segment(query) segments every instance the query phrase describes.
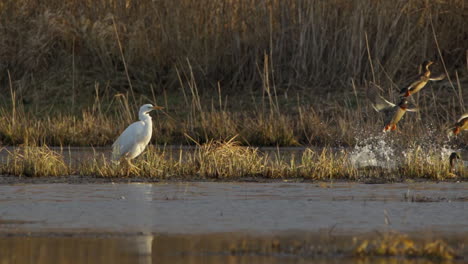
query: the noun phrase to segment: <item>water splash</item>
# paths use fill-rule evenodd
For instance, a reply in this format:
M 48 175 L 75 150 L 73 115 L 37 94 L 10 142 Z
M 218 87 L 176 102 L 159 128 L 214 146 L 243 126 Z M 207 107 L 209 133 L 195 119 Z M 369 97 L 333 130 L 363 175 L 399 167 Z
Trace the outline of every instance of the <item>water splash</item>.
M 381 134 L 375 136 L 369 137 L 363 140 L 357 144 L 353 149 L 350 154 L 350 160 L 352 165 L 357 168 L 366 167 L 380 167 L 389 169 L 391 168 L 395 168 L 397 164 L 396 156 L 396 152 L 393 146 L 393 141 L 389 140 L 385 134 Z
M 427 155 L 427 161 L 430 165 L 434 161 L 434 154 L 441 160 L 448 160 L 451 153 L 461 151 L 451 146 L 449 139 L 441 142 L 437 130 L 428 128 L 428 134 L 414 142 L 409 146 L 408 146 L 397 138 L 395 139 L 388 133 L 383 133 L 358 140 L 356 140 L 358 143 L 354 147 L 350 153 L 350 162 L 355 168 L 372 167 L 378 167 L 386 169 L 393 169 L 398 167 L 398 165 L 404 163 L 404 160 L 408 158 L 410 154 L 419 151 L 433 155 Z

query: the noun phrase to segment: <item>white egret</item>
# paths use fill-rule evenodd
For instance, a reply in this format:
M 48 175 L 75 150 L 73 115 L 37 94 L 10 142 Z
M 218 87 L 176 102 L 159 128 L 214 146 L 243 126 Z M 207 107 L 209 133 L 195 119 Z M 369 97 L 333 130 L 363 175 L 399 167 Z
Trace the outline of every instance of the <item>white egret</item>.
M 151 104 L 146 104 L 141 106 L 139 112 L 139 121 L 135 122 L 126 128 L 123 132 L 112 145 L 113 150 L 112 155 L 112 159 L 117 162 L 123 159 L 129 164 L 131 164 L 130 161 L 140 155 L 144 150 L 148 144 L 151 138 L 152 134 L 152 121 L 151 116 L 148 114 L 153 110 L 163 109 L 163 107 L 158 106 L 154 106 Z

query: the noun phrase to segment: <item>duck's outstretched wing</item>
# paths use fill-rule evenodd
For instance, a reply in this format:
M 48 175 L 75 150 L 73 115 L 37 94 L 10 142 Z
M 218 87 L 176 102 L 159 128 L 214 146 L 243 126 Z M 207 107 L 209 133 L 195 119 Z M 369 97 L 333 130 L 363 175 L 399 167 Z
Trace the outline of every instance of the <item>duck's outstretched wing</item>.
M 466 113 L 462 115 L 457 121 L 457 123 L 461 122 L 463 119 L 468 118 L 468 113 Z
M 393 109 L 396 105 L 390 102 L 381 96 L 379 96 L 373 105 L 373 108 L 377 111 L 384 111 L 388 110 Z
M 434 77 L 429 78 L 430 81 L 438 81 L 442 80 L 446 78 L 446 74 L 444 73 L 443 73 L 439 75 Z
M 384 98 L 380 95 L 382 88 L 374 83 L 370 83 L 369 87 L 367 90 L 367 96 L 370 101 L 373 108 L 378 112 L 387 110 L 391 109 L 396 106 L 395 105 Z

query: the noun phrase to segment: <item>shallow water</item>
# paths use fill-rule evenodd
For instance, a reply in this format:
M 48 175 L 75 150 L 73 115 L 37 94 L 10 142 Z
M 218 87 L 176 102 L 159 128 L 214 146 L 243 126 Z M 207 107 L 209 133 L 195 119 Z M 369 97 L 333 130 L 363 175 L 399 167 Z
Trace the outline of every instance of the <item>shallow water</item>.
M 445 238 L 449 241 L 455 236 L 452 246 L 462 252 L 464 257 L 467 252 L 468 234 L 468 183 L 439 183 L 387 184 L 371 185 L 352 183 L 305 184 L 301 183 L 198 183 L 135 184 L 24 184 L 0 186 L 0 242 L 0 262 L 30 263 L 37 256 L 43 263 L 64 262 L 78 263 L 82 262 L 149 263 L 216 263 L 228 261 L 239 263 L 304 263 L 311 258 L 320 263 L 355 263 L 355 259 L 337 253 L 352 247 L 354 237 L 391 230 L 406 233 L 414 233 L 422 239 Z M 271 250 L 273 236 L 288 246 L 287 250 Z M 305 250 L 295 252 L 289 249 L 296 241 L 306 244 Z M 322 259 L 316 252 L 317 244 L 330 252 Z M 395 263 L 388 259 L 381 259 L 363 263 Z M 408 263 L 429 263 L 417 260 Z
M 333 229 L 364 232 L 386 228 L 404 231 L 411 231 L 423 229 L 433 229 L 456 232 L 461 229 L 468 229 L 468 183 L 441 183 L 387 184 L 371 185 L 348 183 L 312 184 L 290 183 L 229 183 L 193 182 L 187 183 L 134 184 L 47 184 L 0 186 L 0 219 L 5 220 L 26 221 L 18 227 L 28 230 L 92 229 L 112 231 L 140 231 L 174 233 L 195 233 L 243 231 L 268 232 L 276 231 Z M 5 226 L 1 225 L 0 230 L 4 230 Z

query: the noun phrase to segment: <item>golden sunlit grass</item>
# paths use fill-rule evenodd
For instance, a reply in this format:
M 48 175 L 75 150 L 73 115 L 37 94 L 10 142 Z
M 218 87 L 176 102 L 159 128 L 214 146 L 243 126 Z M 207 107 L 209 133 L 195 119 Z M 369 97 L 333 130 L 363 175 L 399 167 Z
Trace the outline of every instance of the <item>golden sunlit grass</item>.
M 103 157 L 91 160 L 80 167 L 79 173 L 83 175 L 96 175 L 102 177 L 132 177 L 139 176 L 164 179 L 168 179 L 172 177 L 186 179 L 194 178 L 235 179 L 251 176 L 256 176 L 261 177 L 265 175 L 266 167 L 266 158 L 259 153 L 257 149 L 253 148 L 237 146 L 237 142 L 231 141 L 226 142 L 211 142 L 201 145 L 193 151 L 189 151 L 176 153 L 169 153 L 164 149 L 156 149 L 152 147 L 142 155 L 142 157 L 133 163 L 135 167 L 126 166 L 125 164 L 119 165 L 107 160 Z
M 0 174 L 6 175 L 29 176 L 54 176 L 76 174 L 84 176 L 112 178 L 133 177 L 141 177 L 165 180 L 213 179 L 220 180 L 241 180 L 246 178 L 269 179 L 300 179 L 326 181 L 335 180 L 343 180 L 358 181 L 375 179 L 381 182 L 410 179 L 446 180 L 467 178 L 463 169 L 453 173 L 449 170 L 448 157 L 441 156 L 432 151 L 428 157 L 426 152 L 418 150 L 409 153 L 407 157 L 397 162 L 397 167 L 389 169 L 377 168 L 367 168 L 365 172 L 360 168 L 354 167 L 350 160 L 350 154 L 345 151 L 335 151 L 330 148 L 324 148 L 319 150 L 305 149 L 300 156 L 259 151 L 257 148 L 240 146 L 236 140 L 232 139 L 224 142 L 214 141 L 198 145 L 194 150 L 177 150 L 151 146 L 138 158 L 134 160 L 130 166 L 124 163 L 118 164 L 111 161 L 103 155 L 92 156 L 80 162 L 65 163 L 62 154 L 52 150 L 47 147 L 24 147 L 8 152 L 0 168 Z
M 66 164 L 61 154 L 58 153 L 50 149 L 46 146 L 42 147 L 33 147 L 17 148 L 12 152 L 8 152 L 7 160 L 0 165 L 0 174 L 32 177 L 53 176 L 61 176 L 70 175 L 71 171 L 69 164 Z
M 342 152 L 337 153 L 328 148 L 325 148 L 320 151 L 322 152 L 313 151 L 310 149 L 306 149 L 303 155 L 301 160 L 301 164 L 299 170 L 304 178 L 319 179 L 327 179 L 331 180 L 336 179 L 352 179 L 357 176 L 357 172 L 355 168 L 353 168 L 346 153 Z
M 179 159 L 174 159 L 174 155 L 165 152 L 165 150 L 157 149 L 153 147 L 149 146 L 147 150 L 142 155 L 142 157 L 132 162 L 130 166 L 124 163 L 118 164 L 107 159 L 103 156 L 96 156 L 80 164 L 76 170 L 76 173 L 85 176 L 94 176 L 107 178 L 132 177 L 143 177 L 164 179 L 174 177 L 181 177 L 189 175 L 192 175 L 193 168 L 190 167 L 190 163 L 184 163 L 182 157 L 182 150 L 181 150 Z
M 197 174 L 203 177 L 212 178 L 235 178 L 249 176 L 256 176 L 264 174 L 267 160 L 264 156 L 260 154 L 256 148 L 238 146 L 238 142 L 232 140 L 225 142 L 209 142 L 200 146 L 191 157 L 189 161 L 197 167 Z
M 406 153 L 404 158 L 404 162 L 399 170 L 401 174 L 416 178 L 429 178 L 434 180 L 447 179 L 455 176 L 450 173 L 449 159 L 449 155 L 445 155 L 438 153 L 434 150 L 424 150 L 420 147 L 416 147 L 415 149 Z
M 83 165 L 79 174 L 88 175 L 95 175 L 105 177 L 123 177 L 134 176 L 153 177 L 167 179 L 172 177 L 186 179 L 194 178 L 201 179 L 241 179 L 247 177 L 270 178 L 300 178 L 316 180 L 355 179 L 357 171 L 350 163 L 345 154 L 333 154 L 330 149 L 325 149 L 320 152 L 316 152 L 310 149 L 306 149 L 300 162 L 296 161 L 295 157 L 283 157 L 279 155 L 268 155 L 261 152 L 256 148 L 239 146 L 237 142 L 232 140 L 225 142 L 214 141 L 200 145 L 193 151 L 181 151 L 176 155 L 168 153 L 163 149 L 156 149 L 152 148 L 144 154 L 142 158 L 134 163 L 136 168 L 129 168 L 123 165 L 117 165 L 102 158 L 93 160 Z
M 418 241 L 411 239 L 408 235 L 391 232 L 387 232 L 376 238 L 369 240 L 364 240 L 358 245 L 354 251 L 354 255 L 361 257 L 384 256 L 392 256 L 414 258 L 426 258 L 444 260 L 453 260 L 456 256 L 455 251 L 442 240 L 428 241 Z

